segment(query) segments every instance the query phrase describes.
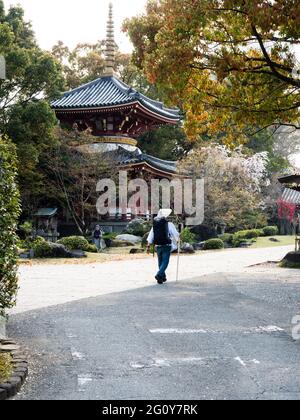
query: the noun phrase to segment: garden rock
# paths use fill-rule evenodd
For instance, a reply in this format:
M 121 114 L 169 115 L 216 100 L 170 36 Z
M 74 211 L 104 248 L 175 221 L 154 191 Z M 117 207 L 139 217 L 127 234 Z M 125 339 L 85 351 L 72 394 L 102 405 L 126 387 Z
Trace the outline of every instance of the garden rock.
M 200 243 L 195 243 L 193 246 L 194 250 L 203 250 L 205 242 L 198 242 Z
M 81 258 L 87 258 L 87 256 L 85 252 L 81 250 L 73 250 L 75 251 L 70 251 L 71 257 L 72 258 L 80 259 Z
M 142 219 L 134 219 L 136 220 L 132 220 L 127 226 L 126 229 L 126 233 L 131 235 L 138 236 L 143 236 L 146 232 L 150 230 L 150 228 L 148 228 L 148 224 Z
M 124 234 L 116 237 L 116 240 L 119 241 L 129 243 L 133 245 L 134 245 L 138 244 L 142 242 L 142 237 L 137 236 L 128 234 Z
M 253 246 L 253 242 L 247 241 L 243 242 L 241 242 L 239 246 L 241 248 L 247 248 L 251 246 L 252 244 Z
M 290 252 L 284 257 L 283 261 L 287 261 L 285 262 L 300 264 L 300 252 Z
M 144 250 L 139 248 L 134 248 L 130 250 L 130 254 L 143 254 L 144 252 Z
M 184 243 L 181 247 L 181 252 L 184 253 L 192 254 L 195 253 L 195 249 L 194 249 L 193 245 L 186 243 Z

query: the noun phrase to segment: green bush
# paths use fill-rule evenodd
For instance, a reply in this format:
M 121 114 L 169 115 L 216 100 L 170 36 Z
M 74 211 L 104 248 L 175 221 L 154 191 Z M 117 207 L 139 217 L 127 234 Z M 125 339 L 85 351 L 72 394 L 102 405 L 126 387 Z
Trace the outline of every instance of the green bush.
M 112 233 L 106 233 L 103 235 L 103 239 L 106 240 L 114 240 L 118 235 L 118 233 L 114 233 L 116 232 Z
M 44 242 L 37 243 L 31 248 L 33 249 L 35 258 L 52 258 L 54 257 L 53 253 L 53 249 L 49 242 L 44 241 Z
M 256 239 L 261 236 L 264 236 L 264 234 L 263 230 L 257 229 L 251 229 L 253 230 L 248 230 L 240 231 L 234 234 L 232 240 L 232 244 L 236 247 L 240 246 L 241 243 L 244 242 L 248 241 L 252 239 Z
M 21 230 L 24 234 L 26 238 L 32 234 L 33 229 L 33 225 L 31 221 L 26 221 L 21 225 L 19 226 L 20 232 Z
M 89 244 L 88 248 L 84 250 L 87 252 L 92 253 L 98 253 L 98 251 L 97 246 L 93 244 Z
M 72 237 L 67 237 L 63 238 L 56 243 L 63 245 L 68 249 L 72 251 L 73 250 L 80 250 L 90 252 L 88 251 L 90 246 L 88 240 L 83 237 L 79 236 L 70 236 Z
M 0 137 L 0 315 L 4 315 L 5 310 L 14 306 L 18 287 L 17 270 L 17 247 L 18 237 L 16 233 L 17 223 L 20 213 L 19 190 L 16 182 L 17 176 L 17 162 L 15 146 L 5 137 Z
M 264 228 L 263 229 L 264 236 L 275 236 L 279 234 L 279 230 L 277 226 L 268 226 Z
M 38 236 L 34 238 L 29 238 L 24 241 L 24 248 L 30 250 L 28 249 L 33 249 L 36 245 L 41 244 L 47 241 L 42 237 Z
M 194 233 L 193 234 L 189 228 L 184 228 L 180 236 L 181 238 L 182 243 L 186 243 L 191 244 L 195 243 L 196 239 L 196 235 Z
M 232 244 L 233 238 L 233 234 L 226 233 L 224 234 L 219 236 L 219 240 L 220 238 L 223 242 L 228 244 Z
M 221 239 L 217 238 L 215 239 L 211 239 L 205 242 L 204 245 L 204 250 L 222 249 L 224 248 L 224 243 Z

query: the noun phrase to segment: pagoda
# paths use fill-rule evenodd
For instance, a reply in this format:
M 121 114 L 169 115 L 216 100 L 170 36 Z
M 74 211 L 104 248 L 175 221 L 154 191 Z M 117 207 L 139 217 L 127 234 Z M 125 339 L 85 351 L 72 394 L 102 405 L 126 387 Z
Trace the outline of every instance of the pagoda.
M 114 28 L 112 4 L 110 3 L 105 56 L 105 71 L 102 77 L 63 94 L 61 98 L 51 103 L 52 107 L 59 121 L 70 128 L 75 126 L 81 131 L 90 130 L 94 138 L 94 142 L 89 146 L 94 152 L 101 152 L 114 151 L 119 156 L 118 163 L 121 169 L 126 169 L 161 178 L 172 178 L 176 172 L 176 162 L 162 160 L 155 157 L 142 153 L 138 146 L 138 138 L 141 134 L 165 125 L 177 125 L 180 120 L 180 114 L 178 109 L 171 109 L 166 107 L 160 102 L 149 98 L 127 85 L 118 78 L 114 72 L 115 63 L 116 47 L 114 36 Z

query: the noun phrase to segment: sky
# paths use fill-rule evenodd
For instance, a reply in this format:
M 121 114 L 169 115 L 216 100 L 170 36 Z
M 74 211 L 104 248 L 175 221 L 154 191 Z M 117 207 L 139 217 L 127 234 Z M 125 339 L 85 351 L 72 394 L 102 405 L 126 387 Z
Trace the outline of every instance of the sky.
M 41 48 L 49 50 L 59 40 L 63 41 L 67 46 L 72 47 L 79 43 L 86 42 L 92 43 L 106 38 L 106 25 L 108 14 L 108 7 L 110 0 L 52 0 L 48 1 L 42 0 L 4 0 L 5 6 L 20 4 L 25 11 L 26 20 L 30 20 L 32 24 Z M 112 0 L 114 8 L 115 32 L 116 41 L 120 49 L 124 53 L 128 53 L 132 51 L 131 43 L 124 33 L 121 32 L 122 23 L 125 18 L 134 16 L 143 13 L 147 0 Z

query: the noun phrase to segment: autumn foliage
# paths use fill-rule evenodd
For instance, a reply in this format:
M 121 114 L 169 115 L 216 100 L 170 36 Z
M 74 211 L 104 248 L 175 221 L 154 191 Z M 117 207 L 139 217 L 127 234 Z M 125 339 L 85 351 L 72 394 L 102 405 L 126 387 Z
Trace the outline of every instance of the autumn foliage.
M 224 132 L 223 141 L 230 145 L 242 142 L 250 135 L 262 128 L 271 126 L 290 125 L 299 129 L 300 81 L 295 54 L 295 48 L 300 42 L 300 2 L 294 0 L 148 0 L 146 14 L 126 21 L 124 27 L 135 46 L 134 62 L 145 71 L 149 80 L 158 85 L 170 102 L 182 106 L 186 116 L 186 130 L 191 139 L 204 134 L 214 136 Z

